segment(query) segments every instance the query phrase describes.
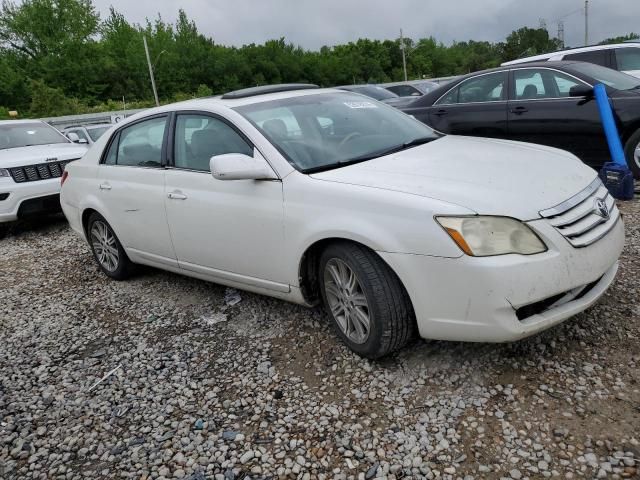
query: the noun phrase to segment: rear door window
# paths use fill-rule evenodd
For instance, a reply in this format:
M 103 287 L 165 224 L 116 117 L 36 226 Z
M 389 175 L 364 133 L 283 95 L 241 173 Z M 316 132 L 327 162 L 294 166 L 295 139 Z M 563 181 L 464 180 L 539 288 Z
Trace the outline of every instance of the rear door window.
M 115 136 L 104 159 L 104 163 L 110 165 L 153 167 L 160 167 L 162 164 L 162 151 L 166 129 L 167 117 L 163 116 L 154 118 L 136 123 L 119 131 Z
M 604 49 L 600 50 L 578 53 L 565 55 L 564 60 L 577 61 L 581 61 L 595 64 L 603 66 L 608 66 L 608 61 L 607 61 L 609 50 Z
M 633 71 L 640 70 L 640 48 L 634 48 L 628 47 L 626 48 L 619 48 L 615 50 L 615 52 L 617 63 L 617 69 L 620 71 Z
M 497 72 L 473 77 L 466 80 L 446 94 L 436 102 L 436 105 L 459 104 L 472 103 L 493 102 L 506 100 L 507 72 Z

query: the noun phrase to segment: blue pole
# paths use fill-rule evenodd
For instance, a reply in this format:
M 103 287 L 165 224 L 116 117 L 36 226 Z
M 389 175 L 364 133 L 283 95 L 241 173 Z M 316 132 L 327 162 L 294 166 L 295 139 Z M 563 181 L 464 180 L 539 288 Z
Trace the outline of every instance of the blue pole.
M 622 144 L 613 115 L 612 109 L 604 84 L 597 84 L 594 88 L 595 95 L 605 133 L 607 140 L 613 163 L 627 167 L 626 160 Z

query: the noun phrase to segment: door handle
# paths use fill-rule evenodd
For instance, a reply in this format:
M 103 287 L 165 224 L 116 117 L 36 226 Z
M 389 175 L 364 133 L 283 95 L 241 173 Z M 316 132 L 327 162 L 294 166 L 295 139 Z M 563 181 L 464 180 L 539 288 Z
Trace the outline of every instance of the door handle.
M 528 112 L 528 108 L 521 106 L 519 106 L 512 109 L 511 108 L 511 113 L 518 114 L 518 115 L 524 113 Z
M 438 116 L 442 116 L 447 114 L 449 113 L 448 110 L 442 109 L 441 109 L 433 113 Z
M 181 200 L 186 200 L 187 198 L 187 196 L 181 193 L 177 192 L 172 192 L 168 193 L 168 199 Z
M 100 190 L 111 190 L 112 188 L 109 183 L 104 183 L 99 185 Z

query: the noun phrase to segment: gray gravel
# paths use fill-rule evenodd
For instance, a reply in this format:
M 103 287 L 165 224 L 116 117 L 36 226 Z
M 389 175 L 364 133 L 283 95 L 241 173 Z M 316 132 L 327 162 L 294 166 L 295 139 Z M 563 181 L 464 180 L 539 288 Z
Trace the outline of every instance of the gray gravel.
M 379 362 L 365 361 L 346 350 L 331 332 L 322 313 L 267 298 L 149 269 L 125 283 L 112 282 L 98 272 L 86 247 L 60 219 L 16 225 L 0 245 L 0 478 L 82 478 L 187 479 L 294 478 L 309 479 L 434 478 L 467 480 L 477 478 L 633 478 L 640 462 L 640 229 L 640 201 L 621 205 L 627 221 L 628 243 L 617 282 L 598 305 L 557 328 L 516 344 L 496 345 L 420 341 L 396 355 Z

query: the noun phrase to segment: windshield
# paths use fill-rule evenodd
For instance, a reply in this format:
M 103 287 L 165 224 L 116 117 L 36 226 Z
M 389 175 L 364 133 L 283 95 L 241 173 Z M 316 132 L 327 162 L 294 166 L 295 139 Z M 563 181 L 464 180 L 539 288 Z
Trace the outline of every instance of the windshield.
M 436 139 L 440 137 L 432 129 L 394 108 L 350 93 L 346 92 L 314 94 L 248 105 L 234 108 L 257 127 L 274 146 L 298 169 L 306 173 L 333 168 L 374 158 Z
M 87 131 L 93 142 L 96 142 L 110 127 L 111 126 L 107 126 L 105 127 L 87 128 Z
M 7 149 L 38 145 L 56 144 L 69 142 L 63 135 L 45 123 L 35 122 L 33 123 L 11 123 L 0 125 L 0 150 Z
M 640 79 L 634 77 L 608 68 L 593 64 L 587 63 L 577 63 L 570 66 L 575 71 L 591 77 L 597 81 L 618 90 L 628 90 L 640 88 Z

